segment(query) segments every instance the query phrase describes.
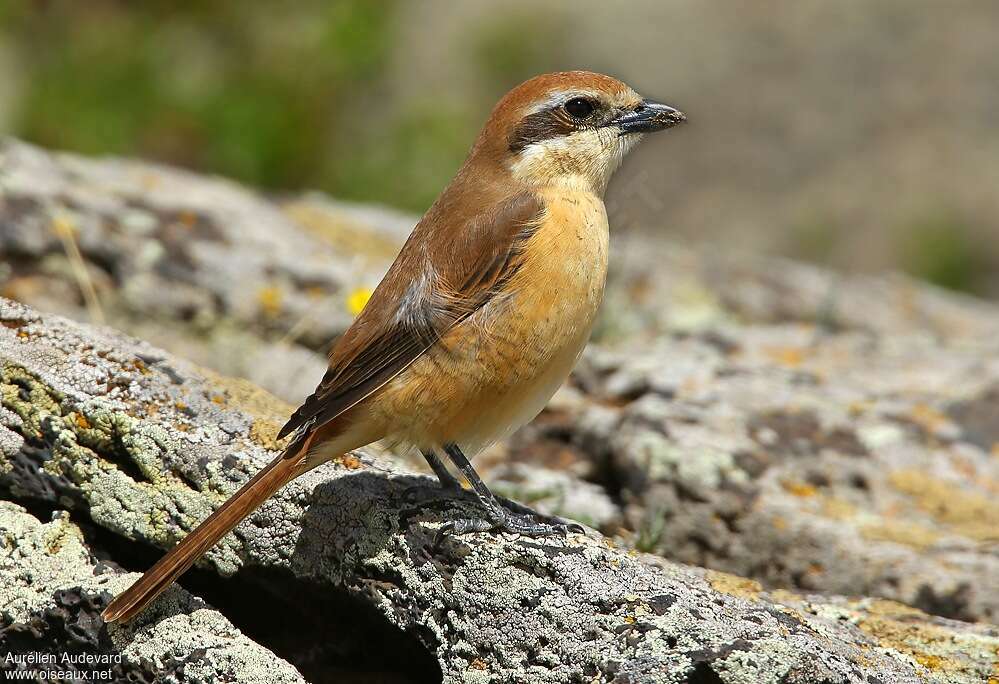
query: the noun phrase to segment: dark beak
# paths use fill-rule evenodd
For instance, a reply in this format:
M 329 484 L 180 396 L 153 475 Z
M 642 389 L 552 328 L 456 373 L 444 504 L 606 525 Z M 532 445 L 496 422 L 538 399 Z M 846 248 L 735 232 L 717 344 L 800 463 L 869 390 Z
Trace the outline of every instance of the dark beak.
M 632 133 L 642 133 L 660 131 L 673 127 L 686 120 L 686 116 L 681 111 L 664 104 L 648 100 L 644 100 L 632 110 L 626 112 L 611 121 L 610 125 L 617 125 L 620 129 L 620 135 Z

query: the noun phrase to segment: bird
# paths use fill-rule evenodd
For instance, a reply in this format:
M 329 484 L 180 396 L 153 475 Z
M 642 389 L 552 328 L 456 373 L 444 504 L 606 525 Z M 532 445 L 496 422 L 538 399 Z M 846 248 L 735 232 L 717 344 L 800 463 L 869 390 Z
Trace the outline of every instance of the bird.
M 609 180 L 625 156 L 645 134 L 671 128 L 687 119 L 679 109 L 645 98 L 615 77 L 584 70 L 538 75 L 513 88 L 496 104 L 460 169 L 411 232 L 399 254 L 355 320 L 330 348 L 328 369 L 312 395 L 295 411 L 278 436 L 290 438 L 286 448 L 102 611 L 107 623 L 132 619 L 236 525 L 288 482 L 321 464 L 376 441 L 420 450 L 444 489 L 466 491 L 444 463 L 446 458 L 467 482 L 482 515 L 445 521 L 439 532 L 457 535 L 494 530 L 536 537 L 582 531 L 578 525 L 546 521 L 508 509 L 489 490 L 470 463 L 470 457 L 534 418 L 567 378 L 588 341 L 603 294 L 608 264 L 609 225 L 603 198 Z

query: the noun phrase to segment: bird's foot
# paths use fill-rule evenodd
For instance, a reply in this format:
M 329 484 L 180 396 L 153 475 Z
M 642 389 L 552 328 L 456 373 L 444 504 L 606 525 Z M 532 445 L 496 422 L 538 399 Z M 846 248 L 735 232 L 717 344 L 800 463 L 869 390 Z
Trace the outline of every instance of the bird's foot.
M 510 532 L 532 537 L 564 536 L 570 533 L 576 533 L 583 534 L 585 531 L 583 527 L 577 523 L 567 522 L 547 522 L 539 520 L 533 516 L 509 514 L 504 522 L 494 529 L 503 532 Z
M 476 498 L 480 507 L 484 509 L 484 518 L 459 518 L 445 522 L 439 529 L 436 538 L 435 544 L 439 544 L 445 535 L 490 531 L 509 532 L 532 537 L 540 537 L 558 535 L 565 535 L 571 532 L 584 533 L 582 526 L 557 520 L 553 522 L 542 522 L 526 508 L 516 504 L 511 504 L 518 512 L 511 512 L 493 495 L 482 481 L 458 445 L 451 443 L 444 445 L 443 450 L 452 463 L 467 480 L 472 488 L 471 494 Z M 435 472 L 445 471 L 435 452 L 428 452 L 424 454 Z
M 531 537 L 565 536 L 571 533 L 585 533 L 584 527 L 576 523 L 564 522 L 544 522 L 529 514 L 514 514 L 501 509 L 490 509 L 487 517 L 473 518 L 459 518 L 445 522 L 439 529 L 436 538 L 438 544 L 447 534 L 462 535 L 467 533 L 493 531 L 503 533 L 513 533 Z

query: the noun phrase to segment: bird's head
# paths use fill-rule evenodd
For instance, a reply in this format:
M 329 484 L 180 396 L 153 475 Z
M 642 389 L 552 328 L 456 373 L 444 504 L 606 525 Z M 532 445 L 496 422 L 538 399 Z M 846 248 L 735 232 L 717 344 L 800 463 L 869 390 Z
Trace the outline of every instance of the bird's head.
M 645 99 L 621 81 L 605 75 L 583 71 L 543 74 L 519 85 L 498 101 L 471 154 L 499 164 L 519 182 L 536 187 L 559 185 L 577 186 L 602 194 L 612 173 L 616 170 L 624 156 L 645 133 L 667 129 L 685 120 L 684 113 L 664 104 Z

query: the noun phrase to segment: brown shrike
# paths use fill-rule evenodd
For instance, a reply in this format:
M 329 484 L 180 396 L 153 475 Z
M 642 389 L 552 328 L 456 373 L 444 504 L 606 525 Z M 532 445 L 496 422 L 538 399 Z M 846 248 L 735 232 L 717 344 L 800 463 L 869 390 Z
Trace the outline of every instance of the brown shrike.
M 331 349 L 328 370 L 316 390 L 291 417 L 278 436 L 291 436 L 288 447 L 107 607 L 103 614 L 107 621 L 126 620 L 140 611 L 246 516 L 289 481 L 326 461 L 378 440 L 419 448 L 445 488 L 459 486 L 440 458 L 442 453 L 466 479 L 483 510 L 481 518 L 448 521 L 441 532 L 461 533 L 500 530 L 535 536 L 566 532 L 570 527 L 510 512 L 490 493 L 467 458 L 535 417 L 567 377 L 589 338 L 604 288 L 608 253 L 608 222 L 602 197 L 610 176 L 643 133 L 667 129 L 684 120 L 684 115 L 671 107 L 644 99 L 624 83 L 605 75 L 578 71 L 540 75 L 513 89 L 496 105 L 461 169 L 423 217 L 359 316 Z

